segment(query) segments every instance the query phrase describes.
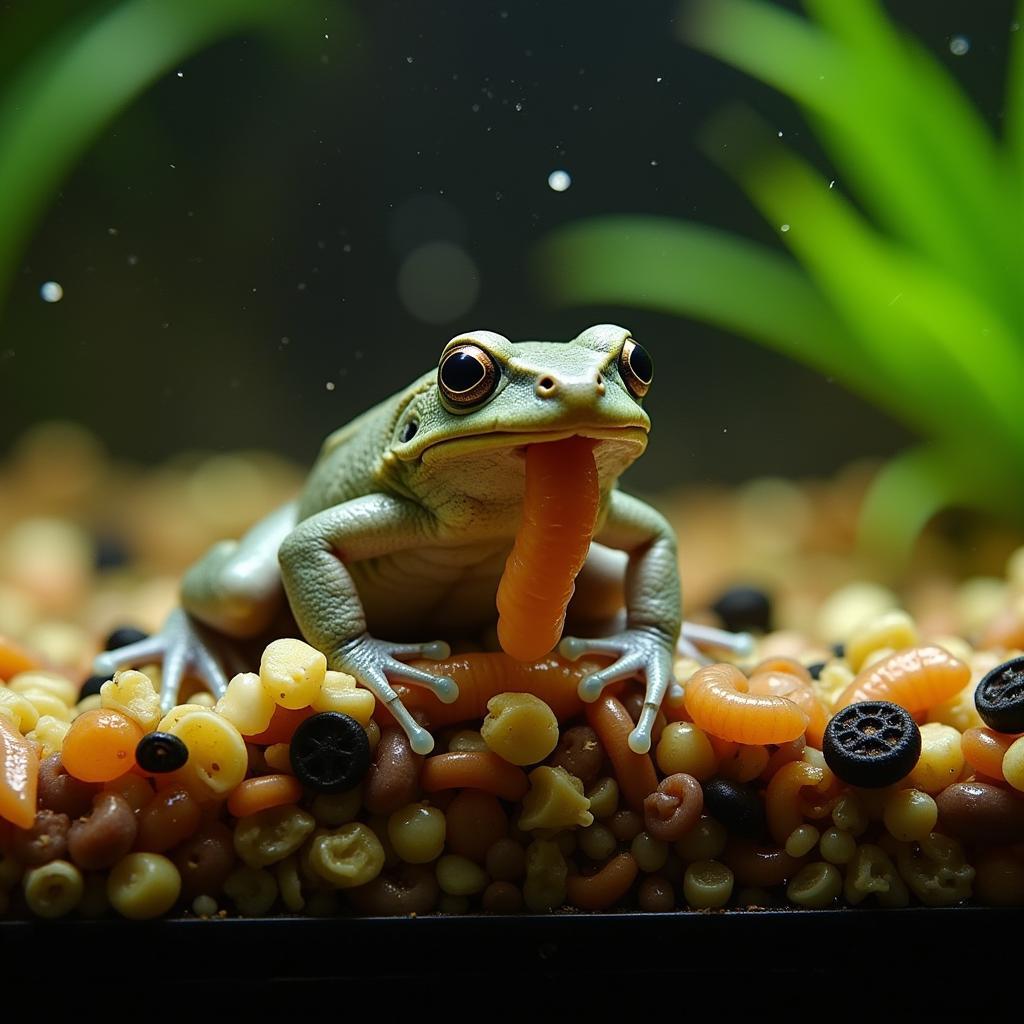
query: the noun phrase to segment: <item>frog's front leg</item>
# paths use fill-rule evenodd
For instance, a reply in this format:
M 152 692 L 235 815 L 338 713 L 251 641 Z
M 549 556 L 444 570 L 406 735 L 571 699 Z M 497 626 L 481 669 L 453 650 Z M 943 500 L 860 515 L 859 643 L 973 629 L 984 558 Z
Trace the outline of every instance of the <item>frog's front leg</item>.
M 586 654 L 612 655 L 617 659 L 608 666 L 583 678 L 579 685 L 580 697 L 587 702 L 596 701 L 607 684 L 640 673 L 644 674 L 646 685 L 644 707 L 629 740 L 630 747 L 637 753 L 649 752 L 654 720 L 673 678 L 672 669 L 675 645 L 681 627 L 681 597 L 675 537 L 665 518 L 638 499 L 613 490 L 605 526 L 595 538 L 599 543 L 628 552 L 628 562 L 625 580 L 627 628 L 617 635 L 596 639 L 570 637 L 562 640 L 559 651 L 572 661 Z
M 432 520 L 418 505 L 384 494 L 373 494 L 330 508 L 301 522 L 284 541 L 279 552 L 282 579 L 293 613 L 306 639 L 326 655 L 331 668 L 353 674 L 382 702 L 405 731 L 415 752 L 425 754 L 433 748 L 433 737 L 415 721 L 392 688 L 388 679 L 398 679 L 430 689 L 442 702 L 449 703 L 458 698 L 458 686 L 449 676 L 433 676 L 400 660 L 417 656 L 440 660 L 450 655 L 448 645 L 440 641 L 416 644 L 389 643 L 369 636 L 363 607 L 346 563 L 377 557 L 432 540 Z

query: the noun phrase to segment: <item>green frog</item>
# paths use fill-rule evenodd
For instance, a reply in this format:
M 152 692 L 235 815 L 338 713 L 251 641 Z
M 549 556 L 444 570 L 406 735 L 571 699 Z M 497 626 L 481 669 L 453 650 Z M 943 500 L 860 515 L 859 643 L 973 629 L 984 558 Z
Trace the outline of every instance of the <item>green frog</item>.
M 586 562 L 576 579 L 566 623 L 582 635 L 563 638 L 558 650 L 570 660 L 597 653 L 611 662 L 583 678 L 579 695 L 593 702 L 609 683 L 638 674 L 646 681 L 645 704 L 628 742 L 637 753 L 649 751 L 654 720 L 670 685 L 675 647 L 697 653 L 681 630 L 681 596 L 674 533 L 661 513 L 615 487 L 620 475 L 645 449 L 651 423 L 642 403 L 654 379 L 651 358 L 624 327 L 598 324 L 568 342 L 512 342 L 498 333 L 479 331 L 458 335 L 444 346 L 437 368 L 328 437 L 298 499 L 270 514 L 239 541 L 219 542 L 184 575 L 180 605 L 157 635 L 97 657 L 96 673 L 162 658 L 161 702 L 166 710 L 175 705 L 184 674 L 199 676 L 219 698 L 228 681 L 210 639 L 258 637 L 272 626 L 286 601 L 304 638 L 326 655 L 330 668 L 350 673 L 387 706 L 417 753 L 429 753 L 434 742 L 397 697 L 392 682 L 426 687 L 445 703 L 457 698 L 456 682 L 408 663 L 412 659 L 443 659 L 451 653 L 447 640 L 484 635 L 496 623 L 495 594 L 522 515 L 525 446 L 579 435 L 592 440 L 600 493 L 599 514 Z M 438 634 L 446 640 L 407 640 Z

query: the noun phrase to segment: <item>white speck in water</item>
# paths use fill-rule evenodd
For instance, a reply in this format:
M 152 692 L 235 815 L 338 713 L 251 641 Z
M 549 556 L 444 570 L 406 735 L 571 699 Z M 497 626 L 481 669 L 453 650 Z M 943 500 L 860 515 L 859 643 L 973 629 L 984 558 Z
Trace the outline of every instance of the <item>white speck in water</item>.
M 332 381 L 328 381 L 325 385 L 327 391 L 331 392 L 335 390 L 335 383 Z
M 136 266 L 139 261 L 138 256 L 134 254 L 130 254 L 127 258 L 127 262 L 129 266 Z
M 412 56 L 408 56 L 407 55 L 406 60 L 408 64 L 412 64 L 414 62 L 414 58 Z
M 350 253 L 352 250 L 352 245 L 349 243 L 345 243 L 343 246 L 343 251 L 346 253 Z
M 722 432 L 724 434 L 726 434 L 728 429 L 727 427 L 723 427 Z
M 181 78 L 183 78 L 183 72 L 179 70 L 176 74 L 176 77 Z
M 834 188 L 835 183 L 835 179 L 831 179 L 829 183 L 828 187 L 830 190 Z
M 521 112 L 523 109 L 523 105 L 521 102 L 517 102 L 514 108 L 517 112 Z
M 656 79 L 656 83 L 660 83 L 663 81 L 663 77 L 662 76 L 658 76 Z
M 107 231 L 108 235 L 113 236 L 118 235 L 118 229 L 115 227 L 108 227 Z
M 650 162 L 650 166 L 654 167 L 658 166 L 658 161 L 656 160 L 651 160 Z
M 783 136 L 783 133 L 780 129 L 777 133 L 777 137 L 780 138 L 784 137 Z
M 554 170 L 549 175 L 547 181 L 549 186 L 553 191 L 560 192 L 566 191 L 572 185 L 572 179 L 569 173 L 564 170 Z
M 970 42 L 968 38 L 962 35 L 956 35 L 950 40 L 949 47 L 952 54 L 958 56 L 962 56 L 968 53 L 970 48 Z
M 40 295 L 43 300 L 49 303 L 58 303 L 63 297 L 64 292 L 62 287 L 57 281 L 46 281 L 40 288 Z
M 780 228 L 783 233 L 788 232 L 790 229 L 790 225 L 787 223 L 783 223 Z
M 325 33 L 324 36 L 324 40 L 329 39 L 329 34 Z

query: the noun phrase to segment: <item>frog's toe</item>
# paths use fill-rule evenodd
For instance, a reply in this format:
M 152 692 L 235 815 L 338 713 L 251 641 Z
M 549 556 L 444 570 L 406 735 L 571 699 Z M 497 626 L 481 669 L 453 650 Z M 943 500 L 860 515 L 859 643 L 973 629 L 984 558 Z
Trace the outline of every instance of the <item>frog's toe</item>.
M 120 668 L 140 665 L 163 657 L 165 649 L 165 641 L 159 633 L 140 641 L 98 654 L 93 661 L 93 670 L 95 674 L 109 676 Z
M 414 753 L 421 755 L 429 754 L 434 749 L 434 741 L 430 732 L 419 724 L 400 700 L 396 698 L 387 704 L 388 710 L 407 736 L 410 747 Z
M 427 671 L 407 664 L 403 662 L 394 661 L 386 667 L 387 674 L 425 688 L 434 694 L 442 703 L 450 704 L 457 700 L 459 695 L 459 688 L 454 679 L 446 675 L 435 675 Z
M 636 675 L 644 668 L 644 657 L 637 652 L 623 657 L 609 666 L 589 674 L 582 679 L 578 685 L 578 694 L 585 703 L 592 703 L 598 699 L 606 687 L 612 683 Z

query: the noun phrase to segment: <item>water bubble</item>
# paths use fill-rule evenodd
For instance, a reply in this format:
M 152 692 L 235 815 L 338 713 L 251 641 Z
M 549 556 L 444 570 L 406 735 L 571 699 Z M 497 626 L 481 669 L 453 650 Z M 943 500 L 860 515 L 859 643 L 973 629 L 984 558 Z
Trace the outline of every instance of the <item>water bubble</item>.
M 479 274 L 476 264 L 462 247 L 445 240 L 434 240 L 417 247 L 401 263 L 397 282 L 399 298 L 406 310 L 417 319 L 425 323 L 440 324 L 453 321 L 465 314 L 475 303 L 480 287 Z
M 326 390 L 330 392 L 334 391 L 336 386 L 333 381 L 327 381 L 325 385 Z
M 783 136 L 783 133 L 780 129 L 777 133 L 777 137 L 780 138 L 784 137 Z
M 788 232 L 790 229 L 790 225 L 787 223 L 783 223 L 780 228 L 783 233 Z
M 970 42 L 968 38 L 962 35 L 956 35 L 950 40 L 949 47 L 952 54 L 958 56 L 962 56 L 968 53 L 970 48 Z
M 43 300 L 49 303 L 58 303 L 63 297 L 64 292 L 62 287 L 57 281 L 46 281 L 40 288 L 40 295 Z
M 572 179 L 569 173 L 564 170 L 554 170 L 549 175 L 547 181 L 549 186 L 553 191 L 560 192 L 566 191 L 572 185 Z
M 183 72 L 179 70 L 176 74 L 176 77 L 181 78 L 183 78 Z

